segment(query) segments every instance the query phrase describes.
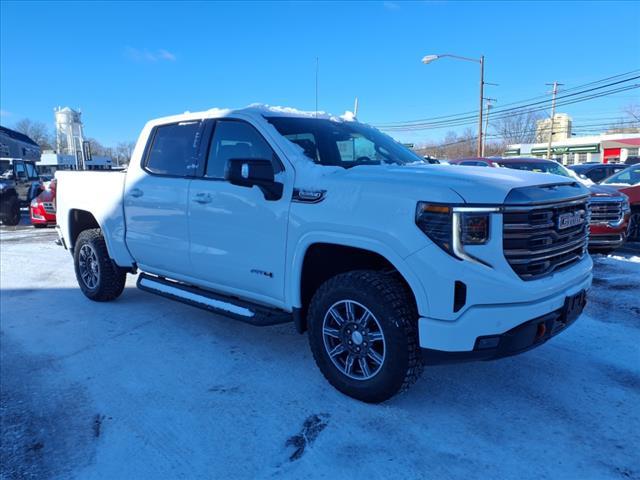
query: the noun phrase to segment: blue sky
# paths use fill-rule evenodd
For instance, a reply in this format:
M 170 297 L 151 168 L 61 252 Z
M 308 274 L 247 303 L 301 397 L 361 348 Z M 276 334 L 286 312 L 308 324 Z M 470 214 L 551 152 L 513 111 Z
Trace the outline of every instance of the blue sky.
M 419 61 L 424 54 L 449 52 L 471 57 L 486 56 L 486 80 L 500 85 L 487 88 L 487 94 L 502 104 L 546 93 L 546 83 L 558 80 L 570 87 L 640 68 L 640 2 L 413 2 L 237 3 L 205 2 L 192 3 L 2 2 L 0 15 L 0 103 L 3 125 L 10 126 L 24 116 L 53 126 L 53 108 L 58 105 L 82 109 L 86 133 L 107 145 L 135 139 L 147 119 L 174 113 L 218 107 L 238 107 L 257 102 L 314 110 L 315 60 L 319 57 L 319 109 L 339 114 L 353 107 L 354 97 L 360 97 L 359 119 L 372 124 L 425 118 L 477 109 L 478 70 L 475 64 L 442 59 L 425 67 Z M 563 109 L 585 123 L 591 119 L 615 117 L 625 104 L 640 100 L 636 90 Z M 443 137 L 448 129 L 398 135 L 403 140 L 419 142 Z

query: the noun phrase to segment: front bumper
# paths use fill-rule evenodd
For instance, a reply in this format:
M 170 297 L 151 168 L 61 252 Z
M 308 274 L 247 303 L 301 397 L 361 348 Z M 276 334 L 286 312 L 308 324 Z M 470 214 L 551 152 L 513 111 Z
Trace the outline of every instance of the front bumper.
M 625 216 L 625 221 L 616 227 L 612 227 L 606 224 L 591 224 L 590 228 L 589 247 L 592 248 L 616 248 L 624 244 L 626 240 L 626 234 L 628 223 Z
M 46 211 L 41 205 L 36 206 L 38 207 L 30 206 L 30 215 L 32 224 L 55 225 L 56 223 L 56 217 L 55 213 L 51 213 Z
M 570 285 L 557 291 L 548 297 L 528 302 L 508 304 L 478 304 L 467 308 L 457 320 L 444 320 L 426 317 L 419 318 L 419 343 L 422 348 L 444 352 L 473 352 L 480 337 L 503 335 L 514 329 L 522 327 L 533 319 L 537 320 L 560 310 L 564 307 L 565 299 L 589 288 L 592 280 L 592 276 L 590 272 Z
M 528 321 L 502 334 L 477 337 L 473 350 L 464 352 L 446 352 L 430 349 L 423 349 L 423 358 L 430 364 L 447 363 L 476 360 L 491 360 L 519 354 L 539 346 L 566 329 L 570 325 L 575 322 L 586 304 L 586 292 L 582 291 L 573 298 L 568 298 L 563 307 L 547 314 Z M 568 305 L 571 301 L 575 303 L 578 310 L 572 316 L 568 315 Z

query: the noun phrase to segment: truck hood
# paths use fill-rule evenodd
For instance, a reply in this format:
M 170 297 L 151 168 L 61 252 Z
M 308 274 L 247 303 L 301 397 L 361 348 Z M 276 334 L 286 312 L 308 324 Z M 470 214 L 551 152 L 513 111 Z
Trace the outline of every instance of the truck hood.
M 604 186 L 596 184 L 588 187 L 592 197 L 619 197 L 621 196 L 620 192 L 616 189 L 612 187 Z
M 511 169 L 501 169 L 485 167 L 442 165 L 390 166 L 380 165 L 376 166 L 358 166 L 344 171 L 344 178 L 354 182 L 380 181 L 386 183 L 394 183 L 403 187 L 418 187 L 424 190 L 425 194 L 424 199 L 428 199 L 429 191 L 435 188 L 450 189 L 459 195 L 466 203 L 477 204 L 502 204 L 510 191 L 515 188 L 549 185 L 566 184 L 572 184 L 576 182 L 566 177 L 544 173 L 540 173 Z

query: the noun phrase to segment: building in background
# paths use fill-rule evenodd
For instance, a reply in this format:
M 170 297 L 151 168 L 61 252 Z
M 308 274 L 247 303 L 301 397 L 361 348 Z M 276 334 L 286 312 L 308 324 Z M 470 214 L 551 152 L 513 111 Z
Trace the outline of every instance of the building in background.
M 38 165 L 41 172 L 48 174 L 52 174 L 58 169 L 94 170 L 111 169 L 113 163 L 111 157 L 101 156 L 93 156 L 91 150 L 89 141 L 85 140 L 83 125 L 81 119 L 81 112 L 67 107 L 58 107 L 54 109 L 56 140 L 56 150 L 44 152 Z
M 18 159 L 34 161 L 39 161 L 41 156 L 41 151 L 39 145 L 28 136 L 5 127 L 0 126 L 0 158 L 5 159 Z
M 597 135 L 578 137 L 572 137 L 551 142 L 551 158 L 565 165 L 570 165 L 591 162 L 616 163 L 625 161 L 627 157 L 638 156 L 640 145 L 640 129 L 636 129 L 636 133 L 605 133 Z M 548 145 L 548 141 L 531 144 L 517 144 L 509 145 L 503 156 L 520 156 L 546 158 Z
M 571 137 L 572 120 L 569 115 L 562 113 L 554 114 L 553 125 L 552 141 L 561 141 Z M 536 123 L 536 142 L 548 142 L 552 123 L 551 118 L 539 120 Z

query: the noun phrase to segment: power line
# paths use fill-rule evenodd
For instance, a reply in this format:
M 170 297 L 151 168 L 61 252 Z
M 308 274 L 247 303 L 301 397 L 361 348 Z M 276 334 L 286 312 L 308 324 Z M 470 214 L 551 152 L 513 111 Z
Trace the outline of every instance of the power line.
M 377 125 L 377 128 L 387 131 L 413 131 L 460 126 L 469 125 L 475 123 L 472 116 L 453 120 L 437 122 L 391 126 L 383 126 Z M 566 98 L 574 95 L 568 95 L 560 97 L 557 106 L 565 106 L 593 99 L 599 98 L 634 89 L 640 87 L 640 83 L 616 88 L 602 92 L 599 92 L 574 98 Z M 524 106 L 512 109 L 503 109 L 493 114 L 493 121 L 507 118 L 517 112 L 528 113 L 533 113 L 547 110 L 547 105 L 534 107 L 535 104 L 524 105 Z M 583 94 L 593 90 L 586 90 L 578 93 Z M 536 102 L 537 104 L 542 103 L 547 103 L 548 99 L 546 102 Z M 527 108 L 529 106 L 535 108 Z
M 446 123 L 454 121 L 466 120 L 470 118 L 476 118 L 477 110 L 460 113 L 440 116 L 417 120 L 407 121 L 391 122 L 375 125 L 379 128 L 389 129 L 395 127 L 414 126 L 437 123 Z M 588 89 L 583 91 L 575 92 L 576 90 L 603 83 L 607 81 L 616 79 L 640 72 L 640 68 L 624 73 L 608 77 L 564 90 L 563 95 L 557 98 L 565 98 L 579 95 L 588 92 L 612 86 L 630 81 L 639 78 L 640 76 L 636 76 L 620 80 Z M 496 113 L 519 110 L 535 105 L 548 102 L 548 97 L 538 96 L 527 99 L 509 103 L 503 105 Z M 544 97 L 544 100 L 530 103 L 524 103 L 539 99 Z M 503 108 L 515 105 L 519 106 L 512 108 Z

